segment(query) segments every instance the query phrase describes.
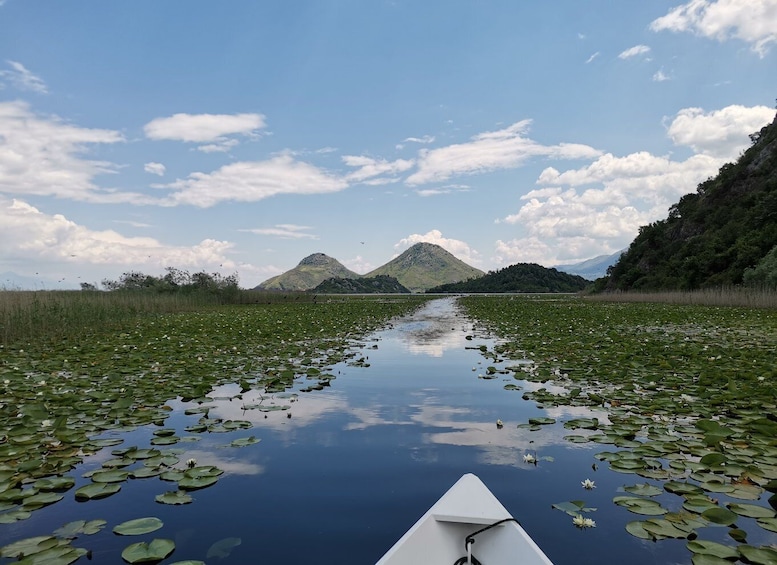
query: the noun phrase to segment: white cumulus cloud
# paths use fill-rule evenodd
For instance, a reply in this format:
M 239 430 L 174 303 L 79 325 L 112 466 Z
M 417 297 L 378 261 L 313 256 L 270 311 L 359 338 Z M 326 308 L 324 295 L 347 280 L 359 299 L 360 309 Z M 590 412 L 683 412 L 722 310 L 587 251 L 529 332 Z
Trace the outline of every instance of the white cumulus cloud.
M 473 137 L 472 141 L 419 152 L 418 170 L 407 178 L 406 183 L 413 185 L 446 180 L 454 175 L 472 174 L 517 167 L 530 158 L 537 157 L 564 159 L 592 158 L 600 154 L 598 150 L 586 145 L 566 143 L 548 146 L 536 142 L 525 136 L 532 120 L 523 120 L 501 130 L 482 133 Z
M 266 125 L 264 115 L 255 113 L 227 114 L 193 114 L 179 113 L 169 117 L 155 118 L 144 126 L 144 132 L 147 138 L 155 140 L 173 140 L 203 144 L 196 148 L 204 152 L 226 152 L 240 142 L 230 135 L 241 135 L 251 137 L 256 137 L 261 129 Z
M 164 164 L 153 162 L 149 162 L 144 165 L 144 171 L 151 174 L 162 176 L 165 174 L 166 168 Z
M 94 265 L 111 265 L 132 267 L 151 266 L 162 267 L 172 265 L 183 268 L 208 266 L 212 268 L 218 265 L 229 270 L 236 265 L 227 255 L 234 245 L 230 242 L 206 239 L 192 246 L 167 245 L 151 237 L 127 237 L 113 230 L 92 230 L 71 220 L 60 214 L 47 214 L 19 199 L 0 199 L 0 239 L 4 242 L 0 255 L 1 260 L 55 261 Z
M 777 0 L 692 0 L 670 10 L 665 16 L 656 19 L 649 26 L 654 31 L 691 32 L 701 36 L 721 41 L 734 37 L 750 44 L 751 49 L 763 57 L 773 42 L 777 42 Z
M 690 146 L 695 152 L 734 161 L 749 144 L 749 134 L 756 132 L 773 120 L 775 115 L 774 109 L 764 106 L 747 107 L 739 105 L 733 105 L 706 114 L 702 108 L 686 108 L 677 113 L 669 125 L 667 132 L 674 144 Z
M 619 157 L 609 153 L 602 155 L 586 166 L 562 171 L 549 167 L 542 171 L 537 181 L 539 188 L 524 195 L 518 211 L 498 219 L 497 223 L 517 226 L 522 235 L 511 240 L 498 240 L 496 253 L 498 261 L 542 262 L 547 265 L 586 259 L 599 254 L 609 254 L 627 246 L 637 234 L 639 227 L 666 217 L 668 208 L 685 194 L 696 191 L 698 184 L 715 175 L 725 162 L 735 159 L 749 141 L 748 134 L 757 131 L 774 117 L 774 110 L 763 107 L 730 106 L 707 114 L 699 108 L 687 108 L 678 112 L 667 129 L 667 134 L 676 144 L 690 147 L 697 153 L 684 160 L 674 160 L 667 156 L 655 156 L 644 150 Z
M 346 188 L 348 184 L 345 180 L 307 163 L 295 160 L 291 155 L 285 154 L 264 161 L 249 161 L 232 163 L 224 166 L 211 173 L 194 172 L 185 179 L 179 179 L 172 183 L 154 186 L 174 191 L 164 202 L 168 205 L 187 204 L 205 208 L 223 201 L 251 202 L 281 194 L 316 194 L 337 192 Z
M 112 163 L 86 158 L 92 145 L 121 143 L 125 140 L 122 134 L 114 130 L 83 128 L 67 123 L 56 117 L 45 117 L 34 114 L 27 103 L 20 101 L 0 102 L 0 192 L 18 195 L 42 195 L 94 202 L 146 202 L 150 200 L 142 195 L 105 190 L 97 186 L 94 181 L 96 176 L 116 173 L 117 167 Z

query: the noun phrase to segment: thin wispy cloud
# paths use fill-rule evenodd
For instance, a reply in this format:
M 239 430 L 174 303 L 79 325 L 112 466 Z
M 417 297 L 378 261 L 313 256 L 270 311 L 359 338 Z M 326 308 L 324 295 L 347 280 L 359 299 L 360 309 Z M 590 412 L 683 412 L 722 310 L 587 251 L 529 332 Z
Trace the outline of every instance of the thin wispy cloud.
M 44 81 L 25 67 L 22 63 L 16 61 L 9 60 L 5 61 L 11 70 L 0 70 L 0 78 L 6 81 L 18 90 L 34 92 L 40 94 L 48 94 L 48 89 Z
M 598 57 L 600 56 L 600 52 L 598 51 L 594 53 L 584 62 L 587 64 L 591 63 L 593 61 Z
M 644 45 L 637 45 L 632 47 L 621 52 L 617 57 L 621 59 L 626 59 L 645 54 L 651 51 L 651 47 Z
M 653 74 L 652 80 L 656 82 L 663 82 L 671 79 L 670 78 L 670 77 L 664 73 L 663 69 L 660 69 Z
M 144 133 L 148 139 L 157 140 L 171 140 L 192 143 L 203 143 L 196 148 L 204 153 L 225 152 L 240 143 L 237 139 L 229 136 L 240 135 L 247 137 L 257 137 L 260 130 L 266 126 L 264 115 L 255 113 L 231 114 L 193 114 L 179 113 L 168 117 L 156 118 L 144 126 Z
M 320 237 L 308 232 L 313 227 L 293 224 L 278 224 L 269 228 L 261 228 L 241 229 L 237 231 L 275 237 L 285 239 L 311 239 L 316 240 Z

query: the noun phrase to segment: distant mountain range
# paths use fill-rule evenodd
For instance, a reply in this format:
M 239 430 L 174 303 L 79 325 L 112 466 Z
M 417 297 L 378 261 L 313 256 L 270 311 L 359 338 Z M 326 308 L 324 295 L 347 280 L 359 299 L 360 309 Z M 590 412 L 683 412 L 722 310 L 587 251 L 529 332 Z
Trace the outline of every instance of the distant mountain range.
M 447 292 L 573 292 L 583 289 L 590 281 L 605 275 L 607 268 L 616 261 L 620 253 L 599 257 L 576 264 L 566 265 L 551 269 L 533 264 L 518 264 L 489 274 L 468 265 L 438 245 L 427 243 L 418 243 L 384 265 L 364 275 L 360 275 L 348 269 L 335 259 L 322 253 L 316 253 L 305 258 L 293 269 L 267 280 L 254 288 L 259 290 L 308 291 L 333 293 L 403 292 L 407 290 L 414 292 L 425 292 L 431 289 Z
M 438 245 L 423 242 L 414 245 L 386 264 L 364 275 L 360 275 L 348 269 L 335 259 L 321 253 L 316 253 L 305 258 L 294 268 L 268 280 L 254 288 L 261 290 L 306 291 L 314 289 L 324 282 L 331 278 L 348 279 L 372 278 L 380 276 L 387 276 L 396 279 L 400 285 L 413 292 L 423 292 L 428 289 L 439 285 L 483 276 L 484 272 L 468 265 Z
M 579 276 L 592 281 L 607 275 L 607 269 L 616 263 L 625 250 L 621 250 L 611 255 L 601 255 L 582 262 L 571 264 L 557 265 L 553 268 L 563 272 Z

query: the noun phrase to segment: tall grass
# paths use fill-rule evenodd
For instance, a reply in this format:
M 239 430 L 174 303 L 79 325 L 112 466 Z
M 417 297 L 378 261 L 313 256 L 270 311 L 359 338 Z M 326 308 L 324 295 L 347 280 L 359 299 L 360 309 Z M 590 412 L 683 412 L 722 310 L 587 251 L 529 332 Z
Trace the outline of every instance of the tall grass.
M 758 308 L 777 309 L 777 292 L 773 289 L 734 287 L 725 287 L 690 291 L 616 292 L 587 295 L 586 299 L 596 301 L 623 302 L 645 302 L 690 305 L 723 306 Z
M 262 304 L 287 301 L 313 301 L 315 296 L 298 293 L 273 293 L 243 290 L 226 295 L 203 292 L 173 293 L 161 293 L 150 291 L 114 291 L 110 292 L 90 291 L 26 291 L 0 290 L 0 344 L 5 346 L 36 340 L 62 339 L 84 334 L 94 330 L 120 327 L 141 316 L 192 311 L 227 303 L 244 304 Z

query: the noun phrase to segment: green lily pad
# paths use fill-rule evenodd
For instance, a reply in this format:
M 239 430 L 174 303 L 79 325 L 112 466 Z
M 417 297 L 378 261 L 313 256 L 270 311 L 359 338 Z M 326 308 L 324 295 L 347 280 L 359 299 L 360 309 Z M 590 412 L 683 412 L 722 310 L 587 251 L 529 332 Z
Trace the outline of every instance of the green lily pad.
M 632 494 L 643 496 L 656 496 L 664 492 L 663 490 L 655 486 L 647 483 L 624 487 L 624 490 Z
M 118 483 L 126 481 L 129 477 L 129 472 L 116 469 L 111 469 L 109 470 L 103 470 L 94 472 L 91 476 L 91 480 L 95 483 Z
M 556 423 L 556 418 L 546 417 L 532 417 L 534 418 L 529 418 L 528 423 L 532 425 L 548 425 Z
M 262 441 L 254 436 L 250 436 L 250 437 L 233 440 L 230 444 L 230 446 L 235 447 L 241 447 L 251 445 Z
M 53 492 L 40 492 L 24 499 L 22 504 L 25 509 L 36 509 L 55 503 L 64 498 L 63 495 Z
M 23 539 L 4 546 L 0 548 L 0 557 L 19 558 L 30 555 L 35 554 L 55 546 L 59 544 L 58 540 L 52 536 L 44 535 Z
M 139 535 L 152 532 L 158 530 L 163 526 L 163 522 L 159 518 L 153 517 L 145 517 L 127 521 L 117 525 L 113 528 L 113 532 L 118 535 Z
M 70 522 L 55 530 L 54 534 L 58 537 L 66 539 L 73 539 L 82 534 L 88 535 L 92 535 L 100 531 L 106 525 L 106 520 L 79 520 Z
M 71 477 L 62 476 L 64 477 L 49 477 L 38 479 L 34 484 L 35 488 L 41 491 L 56 491 L 60 492 L 68 490 L 75 485 L 75 479 Z
M 552 505 L 552 508 L 560 510 L 572 516 L 576 516 L 582 512 L 588 512 L 595 511 L 596 508 L 585 507 L 584 501 L 575 500 L 577 501 L 572 501 L 557 503 Z
M 702 512 L 701 516 L 703 517 L 712 523 L 727 526 L 729 526 L 735 523 L 738 517 L 735 513 L 727 509 L 719 507 L 711 508 Z
M 81 548 L 76 548 L 64 543 L 63 544 L 26 557 L 17 562 L 20 565 L 69 565 L 77 561 L 83 556 L 88 554 L 88 550 Z
M 613 502 L 618 505 L 623 507 L 636 514 L 649 515 L 653 516 L 666 514 L 668 510 L 662 507 L 659 503 L 654 500 L 628 496 L 617 496 L 613 498 Z
M 775 518 L 775 512 L 769 508 L 751 504 L 737 503 L 728 503 L 726 506 L 732 511 L 741 516 L 756 518 Z
M 737 549 L 741 555 L 747 559 L 749 563 L 757 565 L 773 565 L 777 564 L 777 551 L 764 547 L 755 547 L 747 545 L 740 545 Z
M 156 502 L 164 504 L 175 505 L 179 505 L 191 503 L 193 499 L 192 496 L 183 491 L 170 491 L 163 494 L 157 495 L 155 498 Z
M 736 560 L 739 556 L 739 552 L 735 549 L 729 546 L 717 542 L 702 540 L 692 540 L 687 543 L 686 546 L 691 552 L 698 554 L 711 555 L 723 559 Z
M 75 495 L 76 500 L 82 500 L 99 499 L 107 497 L 120 491 L 121 487 L 119 483 L 91 483 L 76 490 Z
M 769 531 L 777 532 L 777 518 L 761 518 L 757 520 L 757 524 L 762 528 Z
M 9 524 L 24 520 L 29 519 L 32 515 L 30 510 L 25 510 L 17 509 L 6 512 L 0 513 L 0 524 Z
M 205 488 L 214 484 L 218 481 L 218 478 L 224 471 L 213 466 L 201 466 L 186 470 L 183 477 L 178 482 L 178 486 L 180 490 L 195 490 Z
M 150 542 L 142 542 L 131 544 L 124 549 L 121 554 L 122 559 L 132 564 L 139 563 L 150 563 L 160 561 L 170 555 L 175 550 L 175 543 L 169 539 L 155 539 Z

